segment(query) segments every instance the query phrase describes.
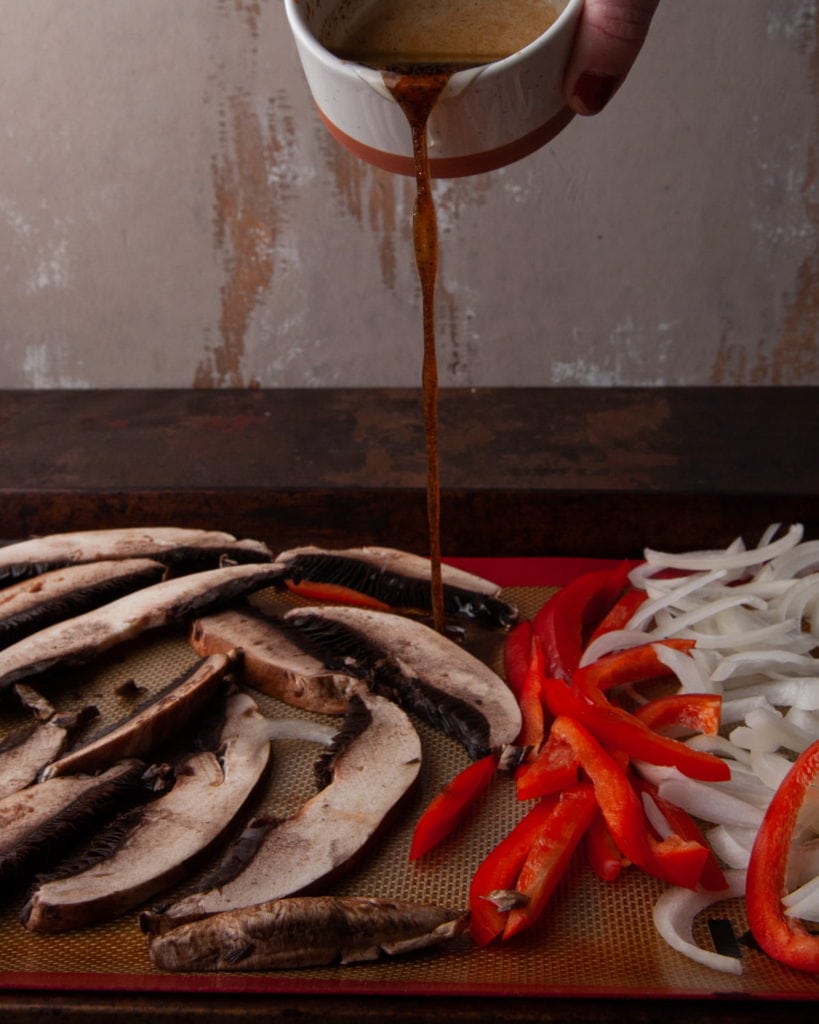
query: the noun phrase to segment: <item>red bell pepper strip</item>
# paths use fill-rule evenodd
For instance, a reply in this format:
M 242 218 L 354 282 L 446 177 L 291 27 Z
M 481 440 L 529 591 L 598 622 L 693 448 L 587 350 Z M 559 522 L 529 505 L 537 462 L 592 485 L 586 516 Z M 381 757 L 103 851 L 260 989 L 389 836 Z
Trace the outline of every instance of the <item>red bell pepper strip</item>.
M 598 810 L 593 789 L 588 783 L 565 790 L 561 795 L 550 816 L 539 832 L 525 860 L 514 888 L 529 900 L 526 904 L 512 909 L 508 914 L 503 936 L 505 940 L 532 926 L 539 918 L 565 872 L 574 852 Z
M 799 811 L 810 789 L 819 779 L 819 739 L 799 755 L 773 797 L 766 811 L 751 852 L 746 879 L 746 902 L 748 921 L 754 938 L 768 955 L 788 966 L 802 970 L 819 972 L 819 935 L 811 934 L 798 919 L 786 916 L 782 898 L 786 891 L 786 872 L 791 843 Z
M 531 659 L 533 630 L 531 622 L 527 620 L 521 620 L 507 634 L 504 641 L 504 662 L 506 683 L 518 698 L 522 690 Z
M 654 642 L 603 656 L 597 661 L 578 669 L 572 675 L 572 685 L 574 689 L 596 703 L 601 703 L 600 695 L 620 685 L 650 680 L 672 675 L 671 670 L 658 658 Z M 685 652 L 695 647 L 695 641 L 684 639 L 666 639 L 655 643 Z
M 517 798 L 521 800 L 534 799 L 556 793 L 577 784 L 579 763 L 570 745 L 550 732 L 536 757 L 532 762 L 522 764 L 515 772 Z
M 602 814 L 598 810 L 590 825 L 586 835 L 586 851 L 589 864 L 601 880 L 608 882 L 615 881 L 619 876 L 623 868 L 628 866 L 629 862 L 622 854 L 614 840 Z
M 722 699 L 720 694 L 696 694 L 680 693 L 657 698 L 634 710 L 634 716 L 650 728 L 656 730 L 671 726 L 682 726 L 696 732 L 716 736 L 720 726 Z
M 521 711 L 522 725 L 514 745 L 524 748 L 530 748 L 529 758 L 534 758 L 543 743 L 545 726 L 543 701 L 542 700 L 542 682 L 544 671 L 542 647 L 538 636 L 532 636 L 530 661 L 518 701 Z
M 578 577 L 548 598 L 533 620 L 533 632 L 541 638 L 547 674 L 567 681 L 579 664 L 587 632 L 598 624 L 618 598 L 626 585 L 630 564 L 625 562 L 615 568 L 587 573 Z
M 342 585 L 317 581 L 303 580 L 299 581 L 291 580 L 285 580 L 286 587 L 293 593 L 309 601 L 347 604 L 368 609 L 390 611 L 389 605 L 375 598 L 351 589 Z
M 696 823 L 686 811 L 660 796 L 656 786 L 641 778 L 633 778 L 633 783 L 638 792 L 647 794 L 653 801 L 675 834 L 684 839 L 691 840 L 707 847 L 707 842 Z M 704 865 L 700 881 L 703 888 L 710 891 L 721 891 L 728 888 L 728 883 L 714 854 L 710 850 Z
M 629 589 L 617 601 L 589 637 L 589 643 L 608 632 L 624 629 L 635 613 L 648 597 L 647 592 L 637 589 Z
M 556 715 L 568 716 L 583 724 L 597 740 L 636 759 L 658 765 L 673 766 L 689 777 L 706 781 L 727 781 L 730 777 L 730 769 L 726 762 L 711 753 L 696 750 L 677 740 L 655 732 L 629 712 L 611 705 L 592 704 L 585 701 L 564 684 L 553 680 L 545 679 L 542 683 L 544 697 L 551 712 Z
M 497 754 L 492 753 L 470 764 L 444 786 L 432 800 L 417 823 L 413 834 L 409 856 L 410 861 L 418 859 L 439 843 L 458 826 L 488 786 L 495 774 L 498 761 Z
M 519 874 L 531 847 L 541 829 L 545 827 L 557 802 L 557 797 L 538 802 L 500 843 L 492 849 L 478 867 L 471 882 L 469 898 L 470 916 L 470 931 L 475 942 L 479 945 L 485 945 L 503 932 L 506 922 L 506 914 L 499 910 L 489 897 L 493 892 L 511 890 L 515 887 Z
M 562 715 L 553 722 L 552 730 L 572 745 L 584 770 L 592 782 L 598 804 L 613 838 L 621 852 L 630 861 L 650 874 L 668 882 L 694 889 L 700 880 L 703 866 L 709 851 L 702 844 L 673 835 L 659 842 L 651 835 L 640 798 L 615 758 L 610 755 L 580 723 Z

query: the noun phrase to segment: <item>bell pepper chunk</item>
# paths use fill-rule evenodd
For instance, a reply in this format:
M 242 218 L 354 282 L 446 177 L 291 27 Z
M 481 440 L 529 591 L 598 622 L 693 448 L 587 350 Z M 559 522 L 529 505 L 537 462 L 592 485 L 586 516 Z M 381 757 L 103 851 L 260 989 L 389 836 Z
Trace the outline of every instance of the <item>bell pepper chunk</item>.
M 597 810 L 593 788 L 586 783 L 564 791 L 532 844 L 516 882 L 515 889 L 527 898 L 527 902 L 509 912 L 503 934 L 504 941 L 530 927 L 539 919 L 567 868 L 579 843 L 586 832 Z
M 614 840 L 603 816 L 598 810 L 593 819 L 586 834 L 586 850 L 588 862 L 595 873 L 603 882 L 614 882 L 620 875 L 623 868 L 629 866 L 629 861 L 622 854 Z
M 590 664 L 582 667 L 573 673 L 572 685 L 575 690 L 596 703 L 601 703 L 601 695 L 620 685 L 651 680 L 672 675 L 671 671 L 659 658 L 655 649 L 658 644 L 685 652 L 690 650 L 696 645 L 694 640 L 672 638 L 646 644 L 609 654 Z
M 681 726 L 703 734 L 716 735 L 719 730 L 721 717 L 722 697 L 718 694 L 696 694 L 680 693 L 657 698 L 647 703 L 634 711 L 634 716 L 650 728 L 656 730 L 672 726 Z
M 624 592 L 589 637 L 589 644 L 600 636 L 612 631 L 624 629 L 635 613 L 648 597 L 647 591 L 631 589 Z
M 629 712 L 609 704 L 605 699 L 603 704 L 593 704 L 585 701 L 563 683 L 546 679 L 542 685 L 545 700 L 552 714 L 569 716 L 582 723 L 599 741 L 636 759 L 658 765 L 673 766 L 689 777 L 705 781 L 727 781 L 730 777 L 730 768 L 723 760 L 710 753 L 696 750 L 677 740 L 654 731 Z
M 630 566 L 627 561 L 614 568 L 586 573 L 576 578 L 548 598 L 533 620 L 533 631 L 542 641 L 547 673 L 558 678 L 568 680 L 579 664 L 588 630 L 596 627 L 619 597 L 627 583 Z
M 639 793 L 646 793 L 654 802 L 674 833 L 684 839 L 700 843 L 703 847 L 707 847 L 707 841 L 696 823 L 686 811 L 661 796 L 656 786 L 639 777 L 632 780 Z M 704 864 L 700 880 L 702 887 L 709 891 L 721 891 L 728 888 L 728 882 L 714 854 L 710 849 Z
M 306 600 L 331 603 L 341 603 L 368 609 L 386 611 L 391 610 L 389 605 L 373 597 L 351 589 L 342 585 L 317 581 L 301 580 L 303 581 L 285 580 L 287 589 Z
M 652 835 L 639 797 L 623 769 L 614 757 L 601 746 L 590 732 L 574 719 L 561 715 L 553 723 L 552 730 L 571 744 L 593 785 L 598 804 L 614 840 L 623 855 L 646 872 L 665 881 L 688 888 L 696 888 L 709 852 L 702 844 L 673 835 L 659 842 Z
M 524 619 L 515 625 L 505 637 L 503 650 L 505 674 L 507 684 L 516 696 L 520 697 L 529 667 L 531 659 L 533 630 L 531 622 Z
M 410 860 L 417 860 L 438 844 L 460 824 L 488 787 L 497 770 L 498 756 L 494 752 L 471 763 L 444 786 L 429 804 L 417 823 L 413 834 L 409 855 Z
M 470 886 L 469 902 L 470 914 L 470 932 L 477 945 L 486 945 L 503 932 L 506 922 L 506 913 L 500 911 L 490 898 L 494 892 L 513 890 L 530 848 L 541 830 L 545 827 L 558 799 L 553 797 L 538 802 L 521 820 L 487 855 L 476 870 Z
M 771 800 L 757 834 L 750 857 L 746 879 L 746 907 L 751 932 L 761 948 L 771 957 L 788 966 L 804 971 L 819 972 L 819 935 L 810 933 L 799 919 L 786 915 L 782 899 L 786 891 L 786 873 L 790 848 L 800 809 L 811 788 L 819 778 L 819 739 L 798 756 Z
M 579 762 L 570 745 L 566 743 L 550 731 L 536 758 L 529 763 L 525 763 L 518 768 L 515 775 L 517 797 L 521 800 L 535 799 L 559 792 L 578 783 Z
M 529 665 L 518 700 L 522 718 L 521 728 L 515 743 L 518 747 L 531 749 L 527 757 L 533 760 L 542 745 L 544 739 L 545 723 L 542 696 L 542 682 L 544 670 L 542 647 L 538 637 L 533 635 L 531 643 L 531 652 Z

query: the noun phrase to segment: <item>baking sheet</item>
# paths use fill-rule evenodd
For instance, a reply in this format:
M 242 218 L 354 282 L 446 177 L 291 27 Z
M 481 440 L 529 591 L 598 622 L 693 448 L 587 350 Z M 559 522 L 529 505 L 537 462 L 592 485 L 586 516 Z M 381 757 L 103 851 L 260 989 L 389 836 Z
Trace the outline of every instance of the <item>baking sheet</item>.
M 318 994 L 589 996 L 625 998 L 718 996 L 724 998 L 804 999 L 819 996 L 819 978 L 779 966 L 751 946 L 741 945 L 744 973 L 738 977 L 710 971 L 673 952 L 656 933 L 651 920 L 652 906 L 664 885 L 632 868 L 613 883 L 599 882 L 579 855 L 537 927 L 513 941 L 479 949 L 465 936 L 440 949 L 393 961 L 282 972 L 241 972 L 217 975 L 164 973 L 153 969 L 135 911 L 117 921 L 68 934 L 45 936 L 31 933 L 17 922 L 24 894 L 11 898 L 0 918 L 0 987 L 5 989 L 108 990 L 139 992 L 220 992 Z M 470 879 L 478 863 L 530 807 L 515 800 L 513 779 L 499 775 L 473 817 L 460 832 L 415 864 L 406 858 L 415 821 L 431 798 L 468 760 L 460 747 L 416 721 L 425 754 L 420 785 L 390 830 L 353 871 L 333 886 L 332 892 L 432 901 L 458 908 L 466 906 Z M 182 629 L 156 634 L 106 656 L 91 669 L 77 670 L 51 681 L 47 694 L 60 708 L 95 702 L 106 715 L 121 715 L 123 698 L 114 694 L 120 683 L 131 678 L 150 689 L 159 688 L 195 660 Z M 504 596 L 518 604 L 524 616 L 532 616 L 555 584 L 600 562 L 569 560 L 528 560 L 526 565 L 483 560 L 468 566 L 508 584 L 523 576 L 528 586 L 507 585 Z M 311 767 L 316 747 L 289 741 L 276 743 L 271 783 L 254 812 L 293 812 L 313 792 Z M 737 938 L 748 931 L 741 900 L 717 904 L 707 914 L 729 920 Z M 468 640 L 482 657 L 499 667 L 502 639 L 473 629 Z M 258 702 L 270 716 L 318 718 L 261 695 Z M 710 944 L 706 915 L 700 915 L 694 935 L 700 943 Z M 283 599 L 267 594 L 264 599 L 274 605 Z M 196 880 L 165 895 L 181 894 Z

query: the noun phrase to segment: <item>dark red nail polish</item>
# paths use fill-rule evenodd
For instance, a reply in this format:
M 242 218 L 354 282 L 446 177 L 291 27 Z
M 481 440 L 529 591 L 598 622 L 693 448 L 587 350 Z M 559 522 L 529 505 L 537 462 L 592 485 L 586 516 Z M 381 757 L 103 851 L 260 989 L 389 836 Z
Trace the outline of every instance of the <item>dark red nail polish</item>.
M 610 99 L 618 83 L 618 79 L 613 76 L 588 72 L 584 72 L 577 80 L 574 90 L 574 96 L 579 100 L 589 113 L 595 114 L 602 110 Z

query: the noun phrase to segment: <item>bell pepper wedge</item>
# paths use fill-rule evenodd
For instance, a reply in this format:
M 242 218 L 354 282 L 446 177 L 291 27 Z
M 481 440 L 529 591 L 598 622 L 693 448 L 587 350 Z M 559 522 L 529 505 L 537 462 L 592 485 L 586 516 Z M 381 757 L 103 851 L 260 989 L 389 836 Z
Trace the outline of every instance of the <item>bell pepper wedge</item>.
M 722 700 L 721 695 L 712 693 L 702 694 L 680 693 L 657 698 L 638 708 L 633 712 L 634 716 L 650 728 L 656 730 L 673 726 L 682 726 L 692 731 L 709 735 L 716 735 L 719 730 L 721 716 Z
M 506 635 L 504 641 L 503 654 L 505 678 L 508 685 L 516 697 L 520 696 L 530 664 L 532 647 L 532 625 L 529 620 L 523 619 L 514 626 Z
M 620 685 L 652 680 L 672 675 L 671 671 L 659 658 L 655 648 L 657 644 L 685 652 L 689 651 L 696 645 L 694 640 L 672 638 L 645 644 L 607 655 L 590 664 L 577 669 L 573 674 L 571 682 L 574 689 L 596 703 L 601 703 L 601 695 Z
M 587 858 L 590 866 L 597 876 L 604 882 L 613 882 L 619 877 L 623 869 L 631 863 L 622 854 L 614 840 L 603 816 L 598 810 L 588 828 L 585 842 Z
M 571 746 L 550 732 L 535 759 L 521 765 L 516 771 L 515 776 L 517 799 L 522 800 L 537 799 L 563 790 L 577 784 L 578 778 L 579 762 Z
M 503 933 L 505 940 L 532 926 L 539 918 L 563 876 L 577 848 L 598 809 L 593 788 L 588 783 L 564 790 L 531 846 L 516 881 L 515 889 L 528 899 L 526 903 L 509 911 Z
M 542 641 L 547 674 L 567 681 L 579 664 L 587 633 L 598 625 L 620 596 L 627 584 L 630 563 L 624 562 L 614 568 L 586 573 L 574 579 L 547 599 L 533 620 L 533 631 Z
M 710 753 L 696 750 L 677 740 L 654 731 L 629 712 L 604 702 L 606 706 L 585 701 L 563 682 L 546 679 L 541 682 L 544 698 L 552 714 L 571 717 L 584 725 L 597 740 L 616 750 L 622 751 L 632 758 L 657 765 L 673 766 L 689 777 L 704 781 L 727 781 L 730 777 L 730 767 L 720 758 Z
M 600 636 L 612 631 L 624 629 L 642 604 L 649 598 L 646 591 L 635 589 L 629 589 L 620 597 L 591 634 L 588 641 L 589 644 Z
M 786 915 L 782 899 L 786 891 L 786 876 L 789 853 L 799 811 L 809 791 L 819 779 L 819 739 L 798 756 L 769 803 L 752 848 L 746 878 L 746 903 L 749 926 L 758 944 L 769 956 L 786 965 L 804 971 L 819 972 L 819 935 L 810 933 L 799 919 Z
M 413 833 L 409 855 L 411 861 L 418 859 L 435 847 L 461 823 L 488 787 L 497 770 L 498 754 L 492 753 L 471 763 L 445 785 L 429 804 L 418 821 Z
M 593 784 L 597 802 L 613 838 L 621 852 L 627 859 L 651 875 L 674 884 L 693 889 L 699 882 L 709 850 L 700 843 L 672 835 L 658 842 L 652 835 L 639 797 L 622 767 L 576 719 L 558 715 L 551 729 L 574 748 L 584 771 Z
M 504 932 L 506 921 L 506 913 L 499 911 L 490 898 L 493 892 L 510 890 L 515 887 L 519 874 L 529 852 L 541 829 L 545 827 L 557 802 L 557 796 L 539 801 L 498 844 L 491 850 L 478 867 L 472 878 L 469 895 L 470 929 L 473 940 L 479 945 L 485 945 Z
M 518 700 L 522 721 L 521 728 L 515 742 L 515 746 L 528 749 L 527 759 L 534 759 L 543 742 L 545 726 L 544 709 L 542 698 L 542 682 L 544 671 L 542 645 L 536 634 L 532 637 L 530 660 Z
M 643 778 L 635 777 L 631 780 L 638 792 L 647 794 L 653 801 L 676 835 L 684 839 L 695 841 L 707 848 L 707 841 L 692 817 L 682 808 L 660 796 L 657 787 Z M 710 849 L 704 864 L 700 880 L 701 887 L 709 891 L 721 891 L 728 888 L 728 883 L 715 855 Z

